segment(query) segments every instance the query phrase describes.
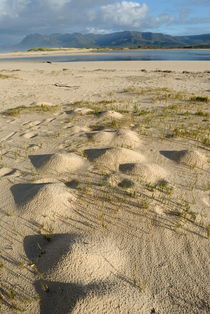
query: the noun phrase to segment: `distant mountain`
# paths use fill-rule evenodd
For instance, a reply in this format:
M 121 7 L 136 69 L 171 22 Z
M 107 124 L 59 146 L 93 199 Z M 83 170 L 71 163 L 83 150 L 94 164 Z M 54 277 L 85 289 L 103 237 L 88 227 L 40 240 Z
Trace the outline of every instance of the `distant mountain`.
M 210 34 L 197 35 L 185 36 L 173 36 L 160 33 L 143 32 L 126 31 L 122 32 L 118 32 L 109 34 L 85 34 L 75 33 L 42 35 L 40 34 L 31 34 L 26 36 L 15 48 L 18 49 L 25 49 L 45 47 L 59 47 L 68 48 L 72 47 L 77 48 L 132 48 L 143 47 L 166 48 L 189 47 L 210 47 Z

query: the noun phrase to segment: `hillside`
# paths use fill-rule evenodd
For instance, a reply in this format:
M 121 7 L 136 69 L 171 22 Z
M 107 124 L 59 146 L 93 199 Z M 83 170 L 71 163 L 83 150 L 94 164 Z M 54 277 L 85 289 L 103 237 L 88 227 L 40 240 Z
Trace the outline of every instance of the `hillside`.
M 127 47 L 132 48 L 143 47 L 166 48 L 189 47 L 210 47 L 210 34 L 197 35 L 185 36 L 173 36 L 160 33 L 142 32 L 125 31 L 123 32 L 119 32 L 107 34 L 82 34 L 78 33 L 66 34 L 51 34 L 49 35 L 33 34 L 28 35 L 14 48 L 19 49 L 26 49 L 44 47 L 61 47 L 90 48 L 106 48 L 104 47 L 117 48 Z

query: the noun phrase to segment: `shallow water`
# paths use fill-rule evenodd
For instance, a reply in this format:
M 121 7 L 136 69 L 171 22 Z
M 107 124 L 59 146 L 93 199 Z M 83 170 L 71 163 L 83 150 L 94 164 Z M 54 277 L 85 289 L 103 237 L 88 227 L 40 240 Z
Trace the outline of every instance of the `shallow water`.
M 17 60 L 22 61 L 40 61 L 63 62 L 69 62 L 92 61 L 133 61 L 131 60 L 140 61 L 158 61 L 177 60 L 182 61 L 180 60 L 193 61 L 210 61 L 210 50 L 130 50 L 128 51 L 117 50 L 113 51 L 96 52 L 90 55 L 89 54 L 85 55 L 76 55 L 54 56 L 28 57 L 20 58 L 8 58 L 0 59 L 0 61 L 13 61 Z

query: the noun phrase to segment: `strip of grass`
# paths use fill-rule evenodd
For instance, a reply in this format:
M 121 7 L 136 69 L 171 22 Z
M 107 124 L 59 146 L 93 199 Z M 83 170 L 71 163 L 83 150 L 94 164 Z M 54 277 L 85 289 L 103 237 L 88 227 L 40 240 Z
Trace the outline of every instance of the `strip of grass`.
M 7 111 L 2 112 L 3 115 L 10 116 L 16 116 L 22 113 L 31 112 L 52 112 L 57 111 L 60 107 L 58 105 L 52 106 L 40 105 L 42 106 L 33 105 L 35 106 L 31 105 L 33 106 L 20 106 L 6 110 Z
M 201 102 L 208 103 L 210 100 L 207 96 L 193 96 L 192 98 L 191 96 L 189 100 L 195 102 Z
M 13 75 L 0 74 L 0 79 L 11 79 L 11 78 L 15 79 L 18 78 Z

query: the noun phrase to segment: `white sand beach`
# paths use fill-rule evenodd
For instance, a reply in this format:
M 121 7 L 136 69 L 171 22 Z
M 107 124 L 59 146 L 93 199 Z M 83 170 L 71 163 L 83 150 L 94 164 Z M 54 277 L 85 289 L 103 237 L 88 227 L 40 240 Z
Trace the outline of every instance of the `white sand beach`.
M 0 61 L 0 275 L 0 313 L 55 314 L 71 313 L 94 314 L 146 314 L 209 313 L 210 308 L 209 297 L 210 174 L 210 61 L 156 61 L 51 63 L 27 61 Z

